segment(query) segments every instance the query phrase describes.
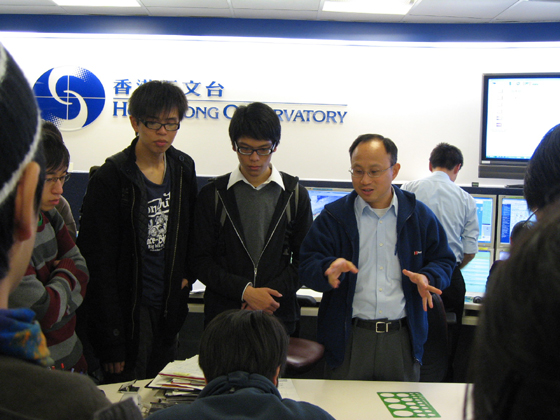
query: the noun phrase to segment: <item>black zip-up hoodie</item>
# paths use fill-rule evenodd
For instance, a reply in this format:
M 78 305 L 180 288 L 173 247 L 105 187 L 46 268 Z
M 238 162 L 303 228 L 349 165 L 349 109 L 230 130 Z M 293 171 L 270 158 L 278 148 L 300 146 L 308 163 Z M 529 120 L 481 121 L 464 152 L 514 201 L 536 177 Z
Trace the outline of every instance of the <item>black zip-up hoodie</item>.
M 297 189 L 299 196 L 298 201 L 292 198 L 296 191 L 298 178 L 281 172 L 285 189 L 281 193 L 266 236 L 264 249 L 257 265 L 251 258 L 245 244 L 245 240 L 233 188 L 227 189 L 230 173 L 213 179 L 201 189 L 195 211 L 195 223 L 190 264 L 199 280 L 206 285 L 205 297 L 205 320 L 206 324 L 218 314 L 228 309 L 237 309 L 241 307 L 243 291 L 250 281 L 254 287 L 266 287 L 276 290 L 282 294 L 282 298 L 275 298 L 281 305 L 274 313 L 285 323 L 289 333 L 293 332 L 300 313 L 295 292 L 302 286 L 298 274 L 300 246 L 312 223 L 311 207 L 307 190 L 301 185 Z M 291 221 L 288 226 L 287 206 L 291 206 Z M 219 220 L 225 210 L 225 219 L 223 225 Z
M 77 243 L 90 269 L 90 281 L 85 299 L 88 315 L 88 324 L 90 340 L 101 362 L 111 362 L 126 361 L 128 365 L 136 360 L 138 348 L 138 321 L 142 290 L 142 268 L 148 225 L 146 189 L 136 162 L 135 147 L 138 139 L 134 139 L 131 145 L 123 151 L 112 156 L 91 176 L 81 210 L 80 229 Z M 171 176 L 171 200 L 165 249 L 165 284 L 162 314 L 164 321 L 164 339 L 173 340 L 181 328 L 188 311 L 188 298 L 189 288 L 181 289 L 182 278 L 188 278 L 191 285 L 194 279 L 186 263 L 188 242 L 192 226 L 197 187 L 194 161 L 186 154 L 170 146 L 166 153 L 167 167 Z

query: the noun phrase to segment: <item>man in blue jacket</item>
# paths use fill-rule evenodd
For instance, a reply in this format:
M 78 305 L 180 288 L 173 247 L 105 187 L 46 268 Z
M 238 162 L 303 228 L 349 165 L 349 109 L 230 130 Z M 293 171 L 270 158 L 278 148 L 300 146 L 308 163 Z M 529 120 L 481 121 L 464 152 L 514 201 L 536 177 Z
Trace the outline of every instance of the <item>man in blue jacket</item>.
M 350 148 L 352 182 L 355 191 L 326 207 L 315 221 L 301 247 L 300 277 L 305 285 L 323 293 L 318 319 L 318 339 L 325 345 L 328 377 L 332 379 L 404 381 L 418 381 L 424 346 L 428 331 L 426 311 L 428 306 L 432 307 L 432 293 L 441 294 L 441 290 L 448 286 L 456 262 L 443 228 L 431 210 L 415 199 L 414 195 L 401 190 L 392 184 L 400 169 L 397 159 L 398 149 L 390 139 L 376 134 L 365 134 L 357 138 Z

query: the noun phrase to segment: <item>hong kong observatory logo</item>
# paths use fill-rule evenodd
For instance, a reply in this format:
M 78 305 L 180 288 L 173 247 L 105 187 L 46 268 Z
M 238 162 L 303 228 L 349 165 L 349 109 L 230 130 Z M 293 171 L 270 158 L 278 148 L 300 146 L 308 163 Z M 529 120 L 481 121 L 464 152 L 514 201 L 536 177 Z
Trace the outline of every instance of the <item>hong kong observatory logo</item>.
M 76 131 L 89 125 L 99 117 L 104 107 L 105 101 L 105 92 L 101 81 L 89 70 L 75 66 L 64 66 L 50 69 L 39 77 L 33 87 L 41 113 L 43 119 L 53 122 L 61 131 Z

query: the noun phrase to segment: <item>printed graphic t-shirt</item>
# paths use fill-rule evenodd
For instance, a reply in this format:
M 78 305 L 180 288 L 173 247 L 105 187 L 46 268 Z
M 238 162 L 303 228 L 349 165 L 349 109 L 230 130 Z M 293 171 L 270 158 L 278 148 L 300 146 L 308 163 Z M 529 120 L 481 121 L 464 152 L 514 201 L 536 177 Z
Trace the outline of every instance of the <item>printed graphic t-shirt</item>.
M 146 187 L 148 204 L 148 234 L 147 238 L 143 264 L 143 303 L 155 308 L 160 308 L 163 302 L 165 263 L 165 246 L 169 209 L 171 185 L 169 171 L 166 171 L 162 185 L 153 183 L 144 177 Z

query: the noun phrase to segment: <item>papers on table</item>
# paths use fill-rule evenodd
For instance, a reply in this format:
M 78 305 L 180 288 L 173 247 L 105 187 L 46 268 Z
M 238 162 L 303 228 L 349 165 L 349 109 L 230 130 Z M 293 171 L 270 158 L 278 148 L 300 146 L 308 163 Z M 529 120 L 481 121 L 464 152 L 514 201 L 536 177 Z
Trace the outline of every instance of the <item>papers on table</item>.
M 205 384 L 204 375 L 198 364 L 198 354 L 191 358 L 184 360 L 180 360 L 169 363 L 160 373 L 147 387 L 167 390 L 166 396 L 177 396 L 192 392 L 197 394 L 204 388 Z M 300 399 L 291 379 L 287 379 L 281 378 L 278 383 L 278 389 L 282 397 L 300 401 Z
M 287 378 L 280 378 L 278 382 L 278 390 L 283 398 L 291 399 L 297 401 L 301 400 L 293 383 L 291 379 Z
M 147 387 L 171 390 L 193 391 L 197 393 L 204 388 L 205 384 L 204 376 L 198 364 L 198 356 L 195 356 L 189 359 L 176 361 L 169 363 Z

